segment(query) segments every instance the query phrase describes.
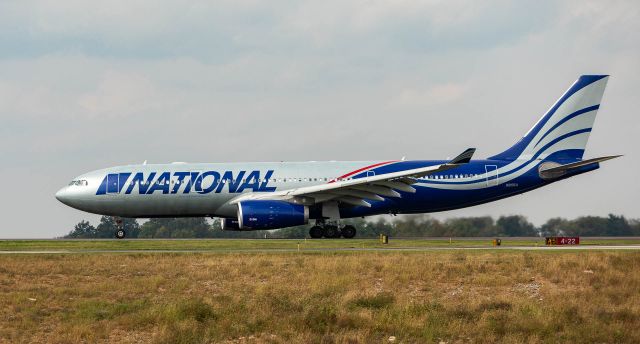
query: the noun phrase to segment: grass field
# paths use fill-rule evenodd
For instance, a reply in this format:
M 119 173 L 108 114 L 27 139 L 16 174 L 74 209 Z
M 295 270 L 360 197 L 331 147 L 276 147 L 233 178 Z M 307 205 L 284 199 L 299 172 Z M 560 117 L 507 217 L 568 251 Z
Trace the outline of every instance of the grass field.
M 105 240 L 84 240 L 80 239 L 64 240 L 0 240 L 0 251 L 58 250 L 79 251 L 104 250 L 199 250 L 226 251 L 261 250 L 297 249 L 299 244 L 301 250 L 310 249 L 337 248 L 341 249 L 356 248 L 375 248 L 438 247 L 443 248 L 450 247 L 454 248 L 465 247 L 492 247 L 492 239 L 488 238 L 481 239 L 469 238 L 452 238 L 450 243 L 449 238 L 435 239 L 399 239 L 391 238 L 388 245 L 382 245 L 378 239 L 354 239 L 348 240 L 306 239 L 206 239 L 166 240 L 158 239 L 146 240 L 142 239 L 124 240 L 109 239 Z M 640 238 L 624 239 L 581 238 L 581 245 L 623 245 L 640 244 Z M 502 247 L 525 246 L 544 246 L 544 238 L 502 238 Z
M 181 253 L 0 255 L 0 341 L 8 343 L 34 342 L 70 343 L 83 342 L 144 343 L 281 343 L 285 342 L 352 343 L 495 342 L 529 343 L 542 342 L 640 342 L 640 252 L 588 251 L 445 251 L 431 252 L 249 253 Z

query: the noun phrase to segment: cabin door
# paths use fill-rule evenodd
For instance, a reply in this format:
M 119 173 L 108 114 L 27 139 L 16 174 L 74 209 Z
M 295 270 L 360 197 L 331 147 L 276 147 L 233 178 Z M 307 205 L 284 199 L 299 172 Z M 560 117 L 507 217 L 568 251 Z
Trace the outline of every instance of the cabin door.
M 106 193 L 109 194 L 118 194 L 120 190 L 119 179 L 119 174 L 115 173 L 113 174 L 108 174 L 107 177 L 107 184 Z
M 486 177 L 486 185 L 489 187 L 498 185 L 498 172 L 497 165 L 485 165 Z

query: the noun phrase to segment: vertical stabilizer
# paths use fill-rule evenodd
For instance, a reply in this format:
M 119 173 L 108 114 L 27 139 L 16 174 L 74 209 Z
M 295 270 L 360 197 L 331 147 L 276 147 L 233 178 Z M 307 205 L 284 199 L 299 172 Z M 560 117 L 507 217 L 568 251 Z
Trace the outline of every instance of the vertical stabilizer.
M 489 158 L 503 160 L 528 159 L 544 159 L 552 156 L 556 159 L 581 160 L 608 80 L 608 75 L 582 75 L 547 112 L 525 135 L 521 140 L 505 151 Z

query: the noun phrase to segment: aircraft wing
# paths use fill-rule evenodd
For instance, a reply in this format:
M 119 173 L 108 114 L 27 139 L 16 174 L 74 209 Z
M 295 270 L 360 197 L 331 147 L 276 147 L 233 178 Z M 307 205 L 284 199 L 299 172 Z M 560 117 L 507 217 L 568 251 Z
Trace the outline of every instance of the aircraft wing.
M 252 193 L 241 195 L 230 202 L 236 204 L 242 201 L 251 200 L 282 200 L 294 203 L 309 205 L 330 201 L 336 201 L 357 206 L 365 206 L 370 208 L 371 204 L 366 200 L 383 200 L 387 197 L 401 197 L 400 191 L 412 193 L 417 192 L 411 185 L 417 182 L 416 178 L 420 178 L 434 173 L 452 169 L 469 162 L 475 151 L 475 148 L 469 148 L 447 163 L 431 166 L 371 176 L 349 180 L 338 180 L 324 184 L 297 188 L 268 193 Z

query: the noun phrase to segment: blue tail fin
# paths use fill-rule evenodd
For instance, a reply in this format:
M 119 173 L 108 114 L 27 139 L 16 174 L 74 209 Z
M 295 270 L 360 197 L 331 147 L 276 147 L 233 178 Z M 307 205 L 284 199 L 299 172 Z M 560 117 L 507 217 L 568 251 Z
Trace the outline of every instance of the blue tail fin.
M 536 124 L 527 132 L 523 138 L 510 148 L 501 153 L 491 157 L 488 159 L 509 160 L 522 159 L 526 160 L 533 159 L 544 159 L 552 156 L 556 159 L 578 160 L 582 159 L 584 152 L 608 79 L 608 75 L 584 75 L 579 78 Z

